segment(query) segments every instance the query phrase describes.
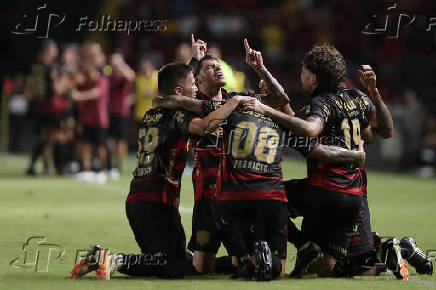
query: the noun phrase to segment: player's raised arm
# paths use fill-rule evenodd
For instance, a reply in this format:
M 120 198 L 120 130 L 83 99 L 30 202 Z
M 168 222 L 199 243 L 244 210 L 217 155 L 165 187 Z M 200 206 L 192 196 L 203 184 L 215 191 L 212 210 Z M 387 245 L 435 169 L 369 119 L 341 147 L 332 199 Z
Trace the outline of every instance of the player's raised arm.
M 259 76 L 266 84 L 268 88 L 271 92 L 272 96 L 283 99 L 284 104 L 289 103 L 289 98 L 283 88 L 279 83 L 271 74 L 266 68 L 263 63 L 263 59 L 261 53 L 261 52 L 251 49 L 247 40 L 248 39 L 244 39 L 244 44 L 246 55 L 246 62 Z
M 362 84 L 368 92 L 371 100 L 376 108 L 376 119 L 371 121 L 371 125 L 376 132 L 383 138 L 388 138 L 392 137 L 394 133 L 394 129 L 392 117 L 386 105 L 383 101 L 379 92 L 376 86 L 376 75 L 370 65 L 362 65 L 362 70 L 359 70 L 358 73 L 360 80 Z
M 204 41 L 199 39 L 195 42 L 194 34 L 191 34 L 191 40 L 192 50 L 191 48 L 192 55 L 191 62 L 190 60 L 189 65 L 193 68 L 194 72 L 195 70 L 199 64 L 199 60 L 205 56 L 207 49 L 207 43 Z
M 192 53 L 192 58 L 199 60 L 204 57 L 205 54 L 207 50 L 207 43 L 201 39 L 195 40 L 194 35 L 195 34 L 191 34 Z
M 305 119 L 302 119 L 297 117 L 293 117 L 282 112 L 276 110 L 264 104 L 257 100 L 253 100 L 243 104 L 244 110 L 248 110 L 255 111 L 271 118 L 281 126 L 286 129 L 291 131 L 298 135 L 309 137 L 317 137 L 322 131 L 324 127 L 324 121 L 322 118 L 315 115 L 309 117 Z

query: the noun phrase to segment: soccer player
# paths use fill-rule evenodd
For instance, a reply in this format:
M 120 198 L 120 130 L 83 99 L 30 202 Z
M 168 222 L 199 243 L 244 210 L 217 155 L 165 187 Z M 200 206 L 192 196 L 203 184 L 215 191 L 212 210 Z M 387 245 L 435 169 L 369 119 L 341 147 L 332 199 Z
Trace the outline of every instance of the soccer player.
M 190 268 L 185 259 L 185 235 L 178 210 L 180 194 L 181 178 L 185 166 L 187 141 L 190 134 L 206 135 L 216 127 L 243 101 L 247 101 L 248 97 L 236 96 L 223 106 L 206 117 L 201 119 L 192 114 L 186 112 L 159 108 L 153 108 L 146 113 L 140 125 L 138 143 L 138 162 L 130 186 L 130 190 L 126 202 L 126 214 L 142 254 L 136 255 L 111 254 L 97 246 L 91 246 L 86 255 L 74 268 L 71 273 L 73 278 L 78 278 L 95 269 L 99 279 L 109 279 L 112 272 L 117 271 L 132 276 L 182 277 Z M 165 66 L 159 71 L 158 80 L 159 92 L 164 95 L 173 94 L 194 97 L 197 91 L 191 67 L 184 64 L 170 64 Z
M 427 274 L 432 274 L 433 270 L 433 266 L 431 262 L 419 248 L 411 237 L 405 237 L 399 241 L 394 238 L 391 238 L 381 245 L 381 240 L 379 236 L 371 230 L 369 206 L 368 206 L 366 185 L 367 183 L 365 166 L 361 166 L 360 170 L 362 174 L 363 182 L 363 200 L 361 209 L 354 226 L 348 249 L 347 259 L 343 275 L 344 276 L 366 275 L 373 276 L 390 269 L 398 279 L 402 279 L 407 278 L 407 274 L 403 269 L 404 275 L 401 272 L 401 262 L 398 257 L 406 258 L 409 263 L 416 268 L 418 273 Z M 360 91 L 355 89 L 346 89 L 347 94 L 356 100 L 365 113 L 365 117 L 369 120 L 372 130 L 383 138 L 390 138 L 394 133 L 392 118 L 388 109 L 382 100 L 380 95 L 376 87 L 376 76 L 371 67 L 367 65 L 363 65 L 359 74 L 362 84 L 369 93 L 371 97 L 369 97 Z M 304 214 L 304 192 L 307 186 L 307 179 L 300 180 L 291 180 L 286 182 L 286 189 L 289 202 L 290 214 L 293 217 Z M 292 222 L 290 221 L 288 225 L 288 233 L 289 241 L 298 248 L 302 245 L 301 234 Z M 381 261 L 376 256 L 381 253 Z
M 42 42 L 40 49 L 37 56 L 37 61 L 32 67 L 30 78 L 26 88 L 31 99 L 32 103 L 31 111 L 32 115 L 35 119 L 38 140 L 32 151 L 30 164 L 26 172 L 29 175 L 36 175 L 35 164 L 40 154 L 43 158 L 44 173 L 49 175 L 50 169 L 49 165 L 52 134 L 53 121 L 53 113 L 51 109 L 52 98 L 54 97 L 55 72 L 56 60 L 58 56 L 58 46 L 53 40 L 49 39 Z
M 92 181 L 97 177 L 99 182 L 106 182 L 106 176 L 101 172 L 96 174 L 92 171 L 92 148 L 96 147 L 101 168 L 107 164 L 107 130 L 109 126 L 108 104 L 109 100 L 109 81 L 99 70 L 102 52 L 99 43 L 85 43 L 82 48 L 82 69 L 77 76 L 77 89 L 72 93 L 72 97 L 76 102 L 79 115 L 78 122 L 82 127 L 82 144 L 81 148 L 82 166 L 82 171 L 76 175 L 77 179 L 83 181 Z
M 109 78 L 110 86 L 110 127 L 109 131 L 110 139 L 112 139 L 111 145 L 111 149 L 116 158 L 116 167 L 112 168 L 110 173 L 111 177 L 117 179 L 119 176 L 122 169 L 123 163 L 128 151 L 128 137 L 130 117 L 130 102 L 129 98 L 132 91 L 135 78 L 135 73 L 128 65 L 125 61 L 121 53 L 114 53 L 111 57 L 111 61 L 112 73 Z
M 250 153 L 254 148 L 242 149 L 246 154 L 242 161 L 236 151 L 231 153 L 231 155 L 237 155 L 239 160 L 234 162 L 239 164 L 243 167 L 238 166 L 238 169 L 230 169 L 229 172 L 221 167 L 219 174 L 223 179 L 228 174 L 232 175 L 233 171 L 237 171 L 244 182 L 243 183 L 235 179 L 227 181 L 222 185 L 223 191 L 218 181 L 217 197 L 230 200 L 234 199 L 243 200 L 254 201 L 272 200 L 277 199 L 282 202 L 287 198 L 283 198 L 284 188 L 281 178 L 280 159 L 277 161 L 276 155 L 281 156 L 280 152 L 283 145 L 278 139 L 283 140 L 283 134 L 277 132 L 282 130 L 278 126 L 266 118 L 257 114 L 238 112 L 234 112 L 227 121 L 224 132 L 228 139 L 232 138 L 233 142 L 243 142 L 246 146 L 255 148 L 255 153 Z M 276 231 L 281 232 L 272 240 L 268 241 L 273 244 L 273 251 L 279 256 L 284 257 L 286 245 L 285 233 L 286 221 L 283 224 L 274 222 L 266 223 L 256 215 L 254 213 L 255 204 L 261 204 L 253 201 L 248 207 L 253 215 L 249 218 L 245 215 L 243 210 L 239 210 L 242 203 L 237 202 L 233 206 L 233 202 L 230 202 L 232 208 L 234 206 L 235 211 L 224 210 L 224 215 L 231 221 L 226 223 L 226 229 L 227 236 L 230 236 L 230 244 L 231 248 L 229 252 L 236 255 L 243 264 L 247 264 L 246 254 L 251 252 L 249 249 L 245 248 L 244 237 L 241 233 L 240 225 L 247 226 L 247 223 L 256 223 L 262 228 L 274 227 Z M 287 103 L 287 97 L 282 88 L 264 67 L 260 53 L 250 49 L 246 40 L 244 40 L 246 48 L 247 55 L 246 59 L 248 64 L 254 68 L 263 79 L 263 81 L 268 88 L 264 92 L 268 91 L 271 95 L 265 98 L 264 95 L 263 101 L 268 102 L 272 106 L 277 108 L 283 111 L 283 106 L 289 106 Z M 328 146 L 320 145 L 309 154 L 325 160 L 334 159 L 334 161 L 355 162 L 359 163 L 364 158 L 364 152 L 356 152 L 344 150 L 327 150 Z M 270 279 L 278 276 L 282 269 L 280 258 L 275 257 L 274 275 L 261 275 L 267 272 L 258 269 L 256 275 L 259 280 Z M 250 119 L 250 121 L 241 121 L 244 125 L 250 126 L 243 129 L 245 135 L 237 137 L 232 134 L 240 129 L 236 125 L 240 123 L 232 123 L 232 119 L 234 115 L 241 119 Z M 274 164 L 270 167 L 276 169 L 271 171 L 268 169 L 269 165 L 265 160 L 258 161 L 255 156 L 261 156 L 268 155 L 263 151 L 270 152 L 273 156 Z M 272 205 L 273 212 L 277 214 L 278 221 L 286 220 L 287 212 L 282 212 L 279 208 L 284 204 Z M 176 101 L 178 105 L 188 109 L 195 110 L 194 106 L 185 105 L 182 103 L 189 104 L 189 99 L 181 97 Z M 269 143 L 268 136 L 263 133 L 267 132 L 275 132 L 273 143 L 274 155 L 268 147 Z M 221 156 L 221 165 L 226 163 L 222 160 L 233 150 L 239 146 L 228 145 L 227 148 Z M 273 182 L 277 188 L 276 192 L 278 196 L 272 196 L 265 193 L 270 186 L 269 182 Z M 268 247 L 267 243 L 259 242 L 258 247 L 257 256 L 260 257 L 264 250 L 268 252 Z M 265 236 L 265 232 L 256 238 L 256 240 L 271 238 L 274 234 Z M 232 215 L 228 216 L 227 212 L 238 213 L 236 217 Z M 250 173 L 253 169 L 258 175 Z M 207 104 L 202 107 L 210 107 L 207 101 Z M 269 179 L 276 179 L 275 183 Z M 245 192 L 239 188 L 246 188 Z M 258 129 L 255 124 L 260 124 Z M 270 178 L 272 173 L 275 178 Z M 269 271 L 273 270 L 269 265 Z M 339 160 L 338 158 L 345 158 L 349 158 Z M 267 171 L 260 170 L 261 167 Z M 255 232 L 258 233 L 262 232 L 262 230 Z M 267 126 L 273 126 L 271 129 Z M 222 143 L 225 146 L 227 142 Z M 350 159 L 350 156 L 356 159 Z M 345 153 L 349 153 L 346 157 Z M 236 226 L 236 230 L 232 228 Z M 259 264 L 264 262 L 259 261 Z M 241 139 L 244 136 L 248 136 Z
M 193 146 L 194 156 L 192 177 L 194 192 L 194 204 L 192 222 L 192 233 L 188 247 L 189 250 L 193 252 L 193 263 L 194 267 L 198 273 L 208 273 L 215 272 L 216 258 L 215 258 L 222 241 L 222 235 L 216 215 L 215 201 L 216 187 L 216 179 L 218 172 L 222 137 L 219 130 L 204 137 L 191 138 L 190 144 Z M 230 99 L 230 95 L 222 88 L 226 83 L 221 67 L 217 59 L 210 55 L 206 55 L 207 43 L 201 40 L 195 41 L 193 34 L 191 37 L 192 49 L 192 57 L 191 64 L 194 69 L 194 76 L 199 89 L 197 93 L 196 98 L 200 100 L 211 100 L 221 102 L 225 102 Z
M 380 262 L 385 263 L 387 268 L 393 271 L 394 275 L 399 279 L 405 278 L 401 274 L 396 255 L 394 253 L 394 247 L 399 248 L 401 257 L 406 259 L 415 268 L 418 273 L 425 274 L 432 274 L 433 270 L 433 265 L 411 237 L 403 237 L 400 242 L 394 238 L 387 240 L 380 248 L 380 237 L 371 231 L 370 214 L 367 196 L 367 180 L 365 166 L 360 168 L 363 176 L 364 186 L 364 192 L 362 206 L 359 216 L 355 223 L 355 230 L 352 237 L 348 251 L 348 257 L 350 260 L 348 264 L 346 275 L 350 276 L 357 275 L 377 275 L 381 272 L 385 271 L 386 267 L 375 267 L 377 251 L 384 249 Z M 364 111 L 366 118 L 370 121 L 371 127 L 376 134 L 385 139 L 393 136 L 394 132 L 394 128 L 391 115 L 387 107 L 384 103 L 376 86 L 376 75 L 370 65 L 364 65 L 358 72 L 361 83 L 369 94 L 369 96 L 356 89 L 347 90 L 350 96 L 356 99 Z
M 362 176 L 358 168 L 336 164 L 326 164 L 319 160 L 308 159 L 308 186 L 305 192 L 307 199 L 313 201 L 306 204 L 305 213 L 302 226 L 302 232 L 305 242 L 298 250 L 296 265 L 290 277 L 300 277 L 315 261 L 311 271 L 321 276 L 333 276 L 342 269 L 354 221 L 358 216 L 362 200 L 363 190 Z M 247 105 L 247 109 L 255 110 L 270 117 L 281 125 L 297 134 L 310 137 L 322 137 L 321 142 L 328 144 L 335 144 L 351 150 L 357 148 L 361 141 L 361 133 L 371 135 L 369 123 L 364 117 L 364 113 L 358 105 L 344 90 L 341 85 L 345 77 L 345 62 L 342 56 L 334 47 L 323 45 L 314 47 L 304 56 L 301 76 L 301 80 L 304 90 L 311 95 L 310 105 L 306 108 L 307 112 L 306 118 L 293 117 L 273 109 L 259 102 Z

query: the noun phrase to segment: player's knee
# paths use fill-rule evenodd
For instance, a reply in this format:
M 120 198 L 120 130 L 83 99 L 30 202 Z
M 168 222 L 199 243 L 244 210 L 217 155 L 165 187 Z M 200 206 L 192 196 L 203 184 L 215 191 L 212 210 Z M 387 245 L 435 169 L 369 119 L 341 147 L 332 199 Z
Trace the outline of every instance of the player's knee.
M 278 256 L 273 256 L 272 265 L 272 279 L 280 279 L 284 278 L 285 266 L 284 268 L 285 262 L 287 260 L 282 260 L 277 257 Z
M 211 253 L 196 251 L 194 253 L 193 261 L 193 265 L 196 271 L 201 274 L 212 273 L 215 271 L 215 254 Z

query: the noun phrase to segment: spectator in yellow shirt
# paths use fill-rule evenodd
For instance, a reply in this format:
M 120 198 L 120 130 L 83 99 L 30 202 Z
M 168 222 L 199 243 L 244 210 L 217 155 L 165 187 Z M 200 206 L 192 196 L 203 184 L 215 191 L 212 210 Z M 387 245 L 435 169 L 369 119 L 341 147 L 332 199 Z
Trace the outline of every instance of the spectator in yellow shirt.
M 136 94 L 135 113 L 135 121 L 139 122 L 147 111 L 152 108 L 152 99 L 158 95 L 158 71 L 154 68 L 153 64 L 150 60 L 146 58 L 142 58 L 140 61 L 138 74 L 137 72 L 136 77 L 135 83 L 136 87 Z

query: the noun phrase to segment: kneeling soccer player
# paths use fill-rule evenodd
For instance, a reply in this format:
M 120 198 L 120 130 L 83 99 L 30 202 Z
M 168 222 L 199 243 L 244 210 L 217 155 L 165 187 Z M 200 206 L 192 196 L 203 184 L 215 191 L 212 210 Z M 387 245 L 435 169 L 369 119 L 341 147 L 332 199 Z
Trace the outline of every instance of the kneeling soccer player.
M 80 260 L 74 267 L 71 273 L 73 278 L 78 278 L 92 271 L 97 271 L 97 278 L 107 280 L 115 270 L 131 276 L 156 276 L 170 278 L 183 277 L 189 270 L 190 264 L 186 260 L 185 246 L 186 242 L 185 235 L 178 209 L 180 193 L 181 177 L 185 166 L 186 158 L 187 137 L 191 134 L 206 134 L 216 126 L 232 112 L 247 97 L 237 96 L 221 108 L 201 119 L 192 114 L 186 112 L 159 108 L 154 108 L 148 111 L 141 122 L 139 130 L 138 149 L 138 164 L 133 173 L 133 178 L 130 185 L 130 191 L 126 201 L 126 213 L 137 242 L 142 254 L 136 255 L 113 254 L 95 245 L 90 246 L 85 257 Z M 191 67 L 184 64 L 170 64 L 165 66 L 159 71 L 158 80 L 159 91 L 164 95 L 173 94 L 194 97 L 197 90 Z

